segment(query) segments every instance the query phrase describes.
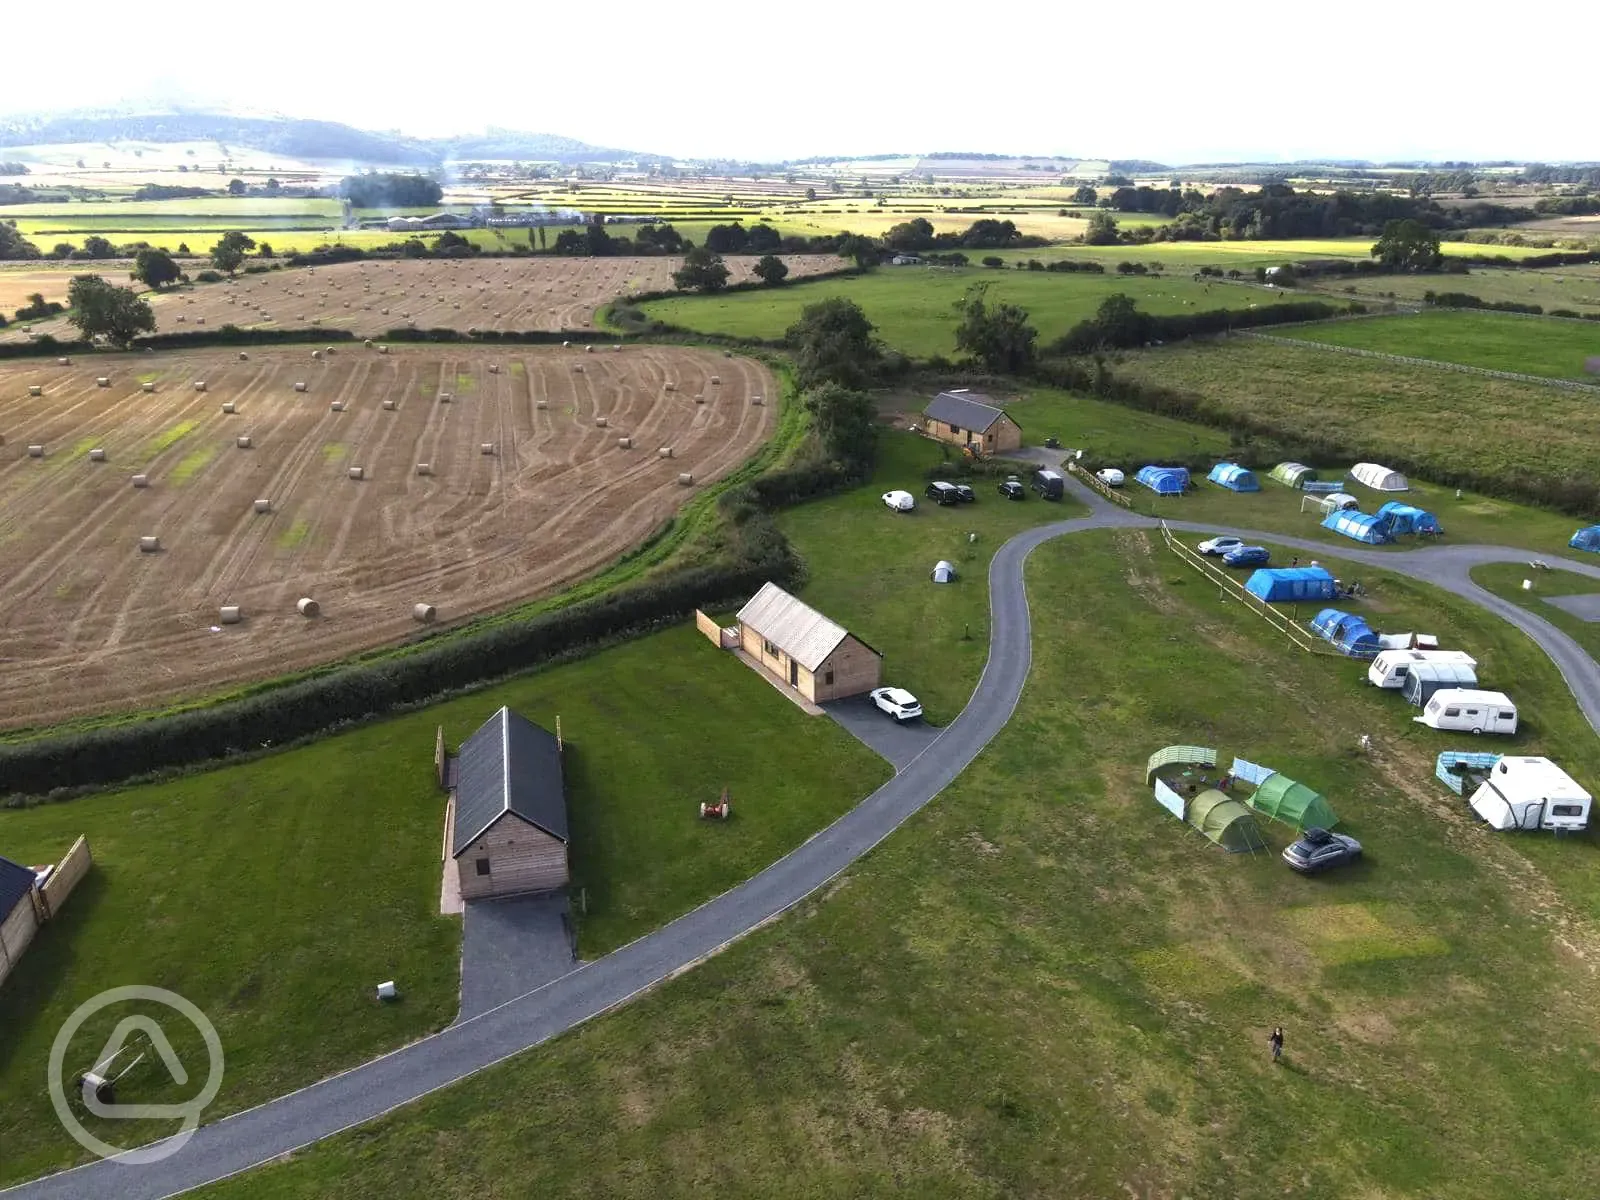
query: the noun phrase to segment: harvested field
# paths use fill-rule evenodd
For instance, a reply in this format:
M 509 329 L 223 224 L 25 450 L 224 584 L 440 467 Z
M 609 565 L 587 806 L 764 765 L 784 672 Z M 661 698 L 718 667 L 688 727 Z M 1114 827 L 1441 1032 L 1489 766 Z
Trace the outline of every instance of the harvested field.
M 673 289 L 671 277 L 682 259 L 666 257 L 596 258 L 535 258 L 511 259 L 371 260 L 326 267 L 272 271 L 149 297 L 161 333 L 232 324 L 244 328 L 305 328 L 314 324 L 373 336 L 411 323 L 423 328 L 522 330 L 591 330 L 596 308 L 625 294 Z M 785 256 L 792 279 L 840 268 L 845 261 L 831 255 Z M 750 279 L 757 256 L 731 256 L 726 259 L 732 283 Z M 38 331 L 70 336 L 60 319 L 34 325 Z M 19 341 L 21 331 L 7 329 L 0 336 Z
M 47 301 L 66 303 L 68 286 L 74 277 L 85 272 L 89 264 L 80 264 L 75 267 L 40 267 L 34 264 L 23 267 L 11 265 L 0 266 L 0 313 L 9 321 L 13 319 L 16 309 L 28 303 L 31 294 L 41 293 Z M 108 268 L 103 273 L 114 282 L 121 283 L 125 281 L 127 266 L 123 263 L 95 265 Z M 3 334 L 19 334 L 21 330 L 7 327 Z
M 728 473 L 751 455 L 775 423 L 776 405 L 751 405 L 751 394 L 774 395 L 773 379 L 754 361 L 675 348 L 643 346 L 611 351 L 395 348 L 385 356 L 357 345 L 313 361 L 311 349 L 169 355 L 97 355 L 65 367 L 39 360 L 0 365 L 0 575 L 9 581 L 0 629 L 0 727 L 30 726 L 106 711 L 139 708 L 288 672 L 402 639 L 416 629 L 413 605 L 433 605 L 442 624 L 551 592 L 601 567 L 659 526 L 691 493 L 677 478 L 691 472 L 697 488 Z M 322 614 L 309 620 L 295 609 L 300 597 L 316 599 Z M 240 625 L 219 622 L 224 605 L 242 606 Z M 160 550 L 140 552 L 144 537 L 159 538 Z M 104 448 L 108 462 L 90 462 L 89 449 Z

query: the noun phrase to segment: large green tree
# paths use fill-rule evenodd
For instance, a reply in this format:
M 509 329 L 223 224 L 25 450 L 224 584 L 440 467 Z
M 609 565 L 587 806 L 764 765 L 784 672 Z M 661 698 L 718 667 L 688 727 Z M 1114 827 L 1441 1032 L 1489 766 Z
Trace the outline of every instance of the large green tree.
M 789 273 L 789 269 L 782 259 L 772 254 L 767 254 L 758 260 L 753 269 L 753 273 L 765 283 L 771 286 L 776 286 L 782 283 Z
M 697 247 L 688 251 L 681 268 L 673 273 L 672 278 L 676 287 L 682 290 L 698 290 L 706 294 L 720 290 L 726 285 L 730 273 L 721 256 L 704 247 Z
M 855 465 L 870 464 L 874 459 L 877 434 L 876 410 L 871 397 L 863 392 L 829 383 L 807 391 L 803 397 L 803 405 L 811 415 L 814 430 L 830 458 Z
M 872 383 L 882 357 L 881 348 L 873 336 L 874 326 L 855 302 L 843 297 L 834 297 L 805 306 L 798 319 L 786 332 L 786 340 L 793 351 L 799 382 L 804 389 L 832 383 L 848 388 L 864 388 Z
M 211 262 L 216 269 L 234 274 L 242 263 L 246 251 L 255 248 L 255 241 L 243 232 L 229 231 L 213 246 L 210 252 Z
M 973 289 L 955 306 L 961 317 L 955 336 L 956 348 L 969 354 L 992 372 L 1014 374 L 1027 369 L 1034 361 L 1037 330 L 1028 323 L 1026 311 L 1012 304 L 987 302 L 984 286 Z
M 38 247 L 24 238 L 19 232 L 14 220 L 0 221 L 0 260 L 17 259 L 33 259 L 41 256 Z
M 1436 269 L 1442 260 L 1439 235 L 1414 219 L 1390 220 L 1384 226 L 1382 234 L 1371 249 L 1371 255 L 1381 260 L 1384 266 L 1393 271 L 1412 272 Z
M 69 287 L 68 297 L 71 310 L 67 319 L 87 337 L 102 336 L 119 347 L 127 347 L 137 334 L 155 330 L 155 320 L 150 306 L 131 289 L 113 286 L 94 274 L 74 277 Z
M 1084 243 L 1091 245 L 1107 245 L 1116 244 L 1120 239 L 1117 220 L 1107 211 L 1099 210 L 1090 215 L 1084 235 Z
M 137 252 L 134 262 L 132 276 L 151 288 L 158 290 L 167 284 L 177 281 L 182 274 L 181 270 L 168 252 L 163 249 L 146 247 Z

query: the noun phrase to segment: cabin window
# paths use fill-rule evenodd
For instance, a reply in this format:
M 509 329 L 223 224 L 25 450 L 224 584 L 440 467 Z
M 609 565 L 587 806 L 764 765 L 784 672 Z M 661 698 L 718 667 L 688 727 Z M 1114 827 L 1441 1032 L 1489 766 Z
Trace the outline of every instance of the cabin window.
M 962 432 L 961 428 L 953 424 L 949 426 L 952 435 L 958 435 Z
M 769 640 L 763 639 L 764 654 L 773 657 L 779 657 L 781 654 L 780 648 Z
M 1460 714 L 1460 709 L 1456 707 L 1452 707 L 1445 709 L 1444 715 L 1447 717 L 1458 717 Z
M 824 674 L 824 685 L 832 685 L 834 682 L 834 670 L 830 667 Z
M 479 858 L 475 860 L 476 875 L 481 876 L 487 876 L 491 874 L 490 860 L 487 858 Z
M 1560 804 L 1552 806 L 1551 810 L 1552 816 L 1559 817 L 1577 817 L 1582 815 L 1582 806 L 1574 804 Z

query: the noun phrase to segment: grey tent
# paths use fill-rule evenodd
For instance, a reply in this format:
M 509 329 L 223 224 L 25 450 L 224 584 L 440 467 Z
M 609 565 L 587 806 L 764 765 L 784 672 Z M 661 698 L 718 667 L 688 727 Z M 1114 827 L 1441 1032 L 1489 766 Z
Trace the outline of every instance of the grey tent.
M 939 560 L 931 573 L 932 580 L 936 583 L 946 583 L 953 582 L 956 578 L 956 570 L 953 564 L 945 560 Z

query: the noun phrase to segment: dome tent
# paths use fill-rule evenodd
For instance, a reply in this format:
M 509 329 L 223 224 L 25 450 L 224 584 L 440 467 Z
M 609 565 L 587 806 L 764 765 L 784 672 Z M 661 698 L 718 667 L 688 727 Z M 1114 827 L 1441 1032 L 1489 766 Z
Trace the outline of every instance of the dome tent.
M 1188 472 L 1185 468 L 1148 465 L 1143 467 L 1137 472 L 1136 481 L 1161 495 L 1182 494 L 1189 482 Z
M 1377 511 L 1377 516 L 1388 520 L 1391 534 L 1417 534 L 1442 535 L 1443 531 L 1437 517 L 1432 513 L 1412 505 L 1391 501 L 1383 504 Z
M 1236 492 L 1256 492 L 1260 490 L 1260 485 L 1252 472 L 1238 464 L 1223 462 L 1215 465 L 1208 476 L 1208 481 Z
M 1577 530 L 1569 541 L 1569 547 L 1577 549 L 1600 553 L 1600 525 L 1595 525 Z
M 1388 522 L 1385 518 L 1352 510 L 1341 510 L 1330 513 L 1321 523 L 1323 527 L 1363 543 L 1377 545 L 1391 541 Z
M 1405 491 L 1409 490 L 1409 484 L 1405 476 L 1378 463 L 1356 463 L 1349 474 L 1359 483 L 1375 491 L 1390 492 Z
M 953 582 L 957 577 L 956 569 L 953 564 L 946 560 L 939 560 L 930 574 L 934 583 L 946 583 Z
M 1313 497 L 1314 502 L 1320 506 L 1324 513 L 1328 513 L 1359 508 L 1359 500 L 1355 497 L 1343 492 L 1332 492 Z
M 1273 467 L 1269 474 L 1270 478 L 1291 488 L 1301 488 L 1306 481 L 1316 481 L 1317 473 L 1312 468 L 1296 462 L 1282 462 Z

